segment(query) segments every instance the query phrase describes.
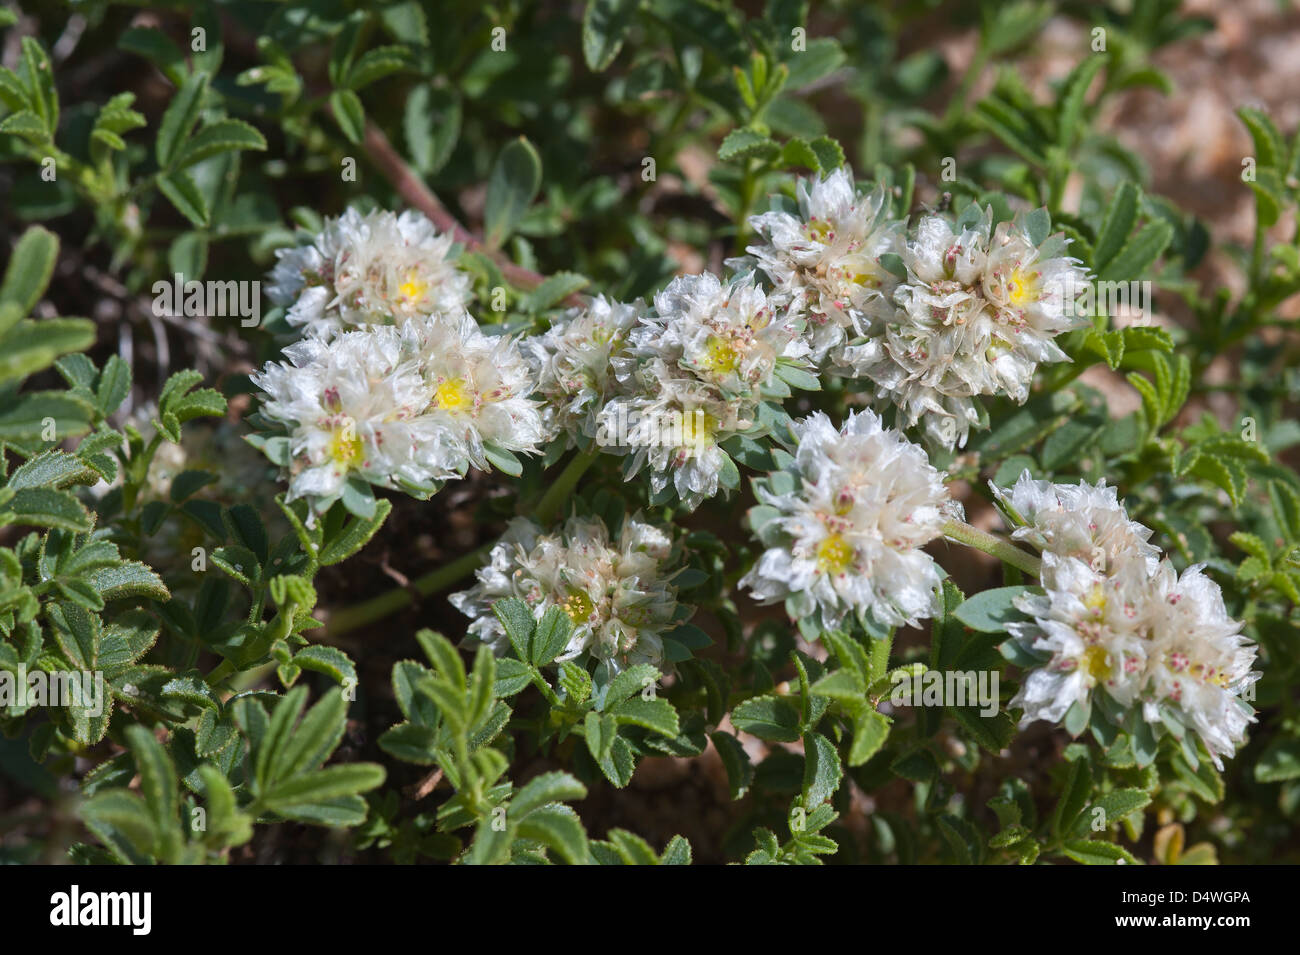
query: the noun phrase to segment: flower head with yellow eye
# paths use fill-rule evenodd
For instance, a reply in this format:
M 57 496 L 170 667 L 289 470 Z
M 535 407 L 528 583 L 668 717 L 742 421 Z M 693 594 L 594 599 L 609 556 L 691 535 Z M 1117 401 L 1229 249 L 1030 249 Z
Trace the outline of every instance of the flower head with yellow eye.
M 509 640 L 499 620 L 491 610 L 493 602 L 514 596 L 527 602 L 539 620 L 549 607 L 559 607 L 574 625 L 573 634 L 558 661 L 589 657 L 602 663 L 613 673 L 639 663 L 664 665 L 662 635 L 689 614 L 678 605 L 669 567 L 675 552 L 668 533 L 634 516 L 625 518 L 616 536 L 599 519 L 574 517 L 554 532 L 545 532 L 533 521 L 516 518 L 493 549 L 488 564 L 477 572 L 475 585 L 449 598 L 454 607 L 471 618 L 469 636 L 503 654 L 509 649 Z
M 1098 712 L 1137 710 L 1155 734 L 1181 727 L 1196 733 L 1217 766 L 1239 745 L 1254 714 L 1243 697 L 1258 675 L 1252 671 L 1257 649 L 1240 632 L 1243 625 L 1228 615 L 1220 588 L 1196 565 L 1179 574 L 1148 540 L 1152 531 L 1129 519 L 1113 488 L 1033 481 L 1026 472 L 1011 490 L 993 489 L 1015 529 L 1012 536 L 1042 549 L 1041 594 L 1026 590 L 1014 603 L 1031 620 L 1007 625 L 1022 658 L 1033 660 L 1011 705 L 1022 709 L 1022 726 L 1039 719 L 1071 725 L 1071 712 L 1088 717 L 1100 692 L 1110 702 Z
M 470 275 L 457 266 L 455 244 L 451 236 L 440 233 L 426 217 L 412 210 L 399 214 L 378 211 L 364 215 L 351 208 L 337 219 L 327 220 L 312 244 L 281 252 L 267 292 L 275 303 L 286 307 L 289 324 L 301 326 L 309 337 L 327 338 L 347 330 L 368 325 L 403 325 L 410 320 L 425 323 L 462 312 L 470 299 Z
M 970 428 L 980 420 L 979 397 L 1005 395 L 1020 403 L 1026 400 L 1035 370 L 1040 363 L 1067 360 L 1053 339 L 1063 332 L 1086 323 L 1073 313 L 1072 296 L 1082 290 L 1087 273 L 1067 254 L 1064 236 L 1037 236 L 1038 220 L 1024 217 L 992 227 L 992 211 L 972 207 L 955 221 L 939 214 L 921 217 L 901 257 L 907 274 L 892 291 L 894 310 L 863 340 L 847 344 L 838 355 L 837 370 L 848 377 L 869 379 L 874 385 L 876 405 L 897 405 L 907 426 L 922 424 L 932 442 L 948 449 L 964 444 Z
M 941 572 L 923 547 L 941 535 L 943 522 L 960 510 L 949 498 L 940 473 L 931 466 L 924 451 L 881 423 L 872 411 L 850 416 L 838 430 L 820 411 L 794 424 L 798 445 L 791 467 L 755 485 L 760 506 L 750 511 L 751 526 L 766 549 L 741 583 L 763 604 L 782 600 L 793 620 L 817 616 L 826 627 L 838 627 L 847 614 L 869 615 L 882 627 L 912 624 L 933 614 Z
M 840 168 L 817 180 L 800 180 L 796 187 L 797 211 L 775 210 L 752 217 L 749 222 L 760 240 L 745 250 L 773 285 L 772 301 L 806 315 L 804 335 L 815 363 L 837 365 L 842 347 L 856 337 L 872 333 L 894 312 L 893 293 L 899 278 L 882 263 L 882 257 L 902 253 L 904 223 L 892 218 L 888 196 L 880 187 L 868 193 L 857 190 L 850 170 Z

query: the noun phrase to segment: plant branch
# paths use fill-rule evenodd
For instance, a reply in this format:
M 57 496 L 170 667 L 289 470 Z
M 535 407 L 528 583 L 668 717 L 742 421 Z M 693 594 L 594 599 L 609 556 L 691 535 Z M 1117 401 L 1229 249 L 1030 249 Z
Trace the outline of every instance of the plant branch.
M 978 529 L 962 521 L 950 520 L 943 524 L 943 533 L 947 539 L 975 548 L 992 555 L 1004 562 L 1038 578 L 1041 574 L 1041 562 L 1039 558 L 1019 548 L 1004 538 Z
M 376 597 L 329 614 L 326 623 L 329 634 L 335 637 L 388 616 L 413 603 L 416 595 L 426 597 L 446 589 L 474 571 L 484 563 L 493 545 L 488 543 L 412 581 L 410 587 L 392 589 Z
M 426 215 L 438 229 L 450 235 L 469 250 L 479 252 L 493 259 L 505 277 L 513 284 L 530 289 L 537 287 L 545 280 L 545 276 L 512 262 L 498 250 L 492 249 L 457 221 L 438 197 L 400 155 L 380 128 L 373 123 L 367 122 L 362 145 L 368 157 L 403 200 Z M 575 294 L 566 298 L 565 303 L 579 305 L 582 300 Z

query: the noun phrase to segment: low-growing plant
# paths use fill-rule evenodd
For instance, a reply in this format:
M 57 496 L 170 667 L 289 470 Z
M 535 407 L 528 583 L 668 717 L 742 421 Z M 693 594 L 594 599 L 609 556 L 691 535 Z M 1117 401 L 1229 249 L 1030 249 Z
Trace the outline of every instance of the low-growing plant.
M 0 12 L 13 62 L 0 69 L 0 156 L 14 234 L 0 298 L 0 767 L 48 806 L 45 822 L 0 817 L 0 857 L 102 863 L 279 860 L 282 840 L 301 840 L 304 856 L 470 863 L 1199 862 L 1295 853 L 1286 838 L 1300 804 L 1300 732 L 1294 689 L 1300 597 L 1300 483 L 1291 307 L 1300 288 L 1300 141 L 1255 107 L 1238 112 L 1253 145 L 1239 188 L 1255 209 L 1252 248 L 1217 242 L 1198 218 L 1148 189 L 1142 163 L 1102 122 L 1129 89 L 1171 89 L 1151 55 L 1212 27 L 1170 3 L 768 4 L 757 14 L 716 0 L 501 4 L 205 3 L 148 17 L 103 0 L 76 11 Z M 637 785 L 665 764 L 716 773 L 718 806 L 659 819 Z M 1015 67 L 1051 18 L 1073 25 L 1079 48 L 1053 83 L 1029 83 Z M 968 71 L 954 82 L 926 32 L 939 12 L 975 40 Z M 1198 271 L 1211 253 L 1235 264 L 1237 290 L 1209 289 Z M 326 849 L 296 824 L 347 831 Z M 99 83 L 100 57 L 137 77 Z M 56 800 L 59 779 L 75 780 L 76 800 Z

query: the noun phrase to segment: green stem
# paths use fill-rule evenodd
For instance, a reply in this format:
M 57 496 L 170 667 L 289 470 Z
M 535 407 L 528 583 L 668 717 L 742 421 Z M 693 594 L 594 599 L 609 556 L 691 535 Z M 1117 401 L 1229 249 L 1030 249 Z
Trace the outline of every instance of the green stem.
M 533 510 L 532 516 L 539 524 L 546 525 L 553 520 L 576 486 L 581 477 L 594 462 L 600 453 L 598 449 L 594 448 L 589 451 L 579 451 L 571 460 L 556 480 L 547 490 Z
M 978 529 L 962 521 L 950 520 L 943 525 L 943 533 L 949 539 L 975 548 L 995 556 L 1005 563 L 1017 568 L 1037 578 L 1041 575 L 1041 563 L 1039 558 L 1017 547 L 1009 541 L 996 535 Z
M 335 637 L 388 616 L 408 606 L 413 600 L 410 588 L 395 588 L 374 598 L 330 614 L 327 621 L 327 629 L 331 636 Z M 422 596 L 428 596 L 445 589 L 471 573 L 484 563 L 493 545 L 488 543 L 466 554 L 411 582 L 411 587 Z

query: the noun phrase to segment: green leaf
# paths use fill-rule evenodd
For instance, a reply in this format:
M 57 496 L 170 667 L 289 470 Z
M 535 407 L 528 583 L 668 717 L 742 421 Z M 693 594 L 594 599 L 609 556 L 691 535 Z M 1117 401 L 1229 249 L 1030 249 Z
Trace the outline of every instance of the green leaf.
M 133 596 L 143 596 L 163 602 L 171 598 L 169 592 L 159 577 L 145 564 L 134 561 L 128 561 L 116 566 L 105 568 L 97 572 L 90 578 L 90 582 L 105 600 L 110 600 Z
M 669 738 L 675 738 L 680 732 L 678 714 L 669 701 L 658 698 L 649 701 L 636 696 L 619 704 L 610 711 L 618 723 L 638 725 Z
M 35 306 L 47 287 L 58 255 L 59 241 L 54 234 L 39 226 L 32 226 L 26 230 L 15 245 L 0 288 L 0 304 L 17 306 L 16 318 L 26 316 Z M 0 320 L 0 334 L 9 326 Z
M 498 248 L 514 230 L 536 195 L 540 187 L 542 174 L 541 162 L 536 150 L 526 138 L 519 137 L 506 145 L 497 158 L 489 177 L 484 218 L 486 243 L 491 248 Z
M 263 803 L 276 812 L 301 812 L 304 808 L 328 802 L 339 797 L 350 796 L 376 788 L 383 783 L 386 773 L 382 766 L 372 763 L 351 763 L 331 766 L 277 782 L 272 790 L 263 796 Z
M 364 140 L 366 121 L 364 108 L 358 95 L 350 89 L 338 89 L 330 94 L 330 105 L 334 118 L 345 135 L 352 143 L 359 144 Z
M 798 709 L 789 701 L 772 696 L 759 696 L 744 701 L 735 707 L 731 715 L 731 721 L 738 730 L 750 733 L 767 741 L 794 742 L 800 738 L 799 730 L 800 716 Z
M 159 167 L 164 170 L 170 169 L 182 146 L 199 117 L 209 78 L 206 73 L 196 73 L 186 78 L 177 91 L 163 115 L 158 132 L 155 147 L 155 154 Z M 195 224 L 203 225 L 206 221 L 206 214 L 203 221 Z
M 1119 185 L 1107 209 L 1093 249 L 1093 271 L 1099 271 L 1111 261 L 1123 246 L 1136 220 L 1140 191 L 1139 187 L 1131 181 L 1125 180 Z
M 1260 755 L 1254 769 L 1255 780 L 1262 783 L 1273 783 L 1300 778 L 1300 740 L 1288 738 L 1277 738 Z
M 512 797 L 509 807 L 509 815 L 516 819 L 521 819 L 533 811 L 549 804 L 584 800 L 588 790 L 576 779 L 566 772 L 552 771 L 540 775 L 531 780 Z
M 818 733 L 804 735 L 805 763 L 803 781 L 803 806 L 809 812 L 831 797 L 839 785 L 842 775 L 842 769 L 838 753 L 834 745 L 824 736 Z
M 16 491 L 0 513 L 8 515 L 5 522 L 22 525 L 58 528 L 75 532 L 89 532 L 93 526 L 93 520 L 90 514 L 72 493 L 46 488 L 24 488 Z
M 744 747 L 734 735 L 718 731 L 710 734 L 710 739 L 713 743 L 726 770 L 732 799 L 736 800 L 742 798 L 753 783 L 755 770 Z
M 1173 228 L 1167 221 L 1156 221 L 1143 226 L 1119 251 L 1105 266 L 1098 269 L 1097 280 L 1103 282 L 1126 281 L 1137 279 L 1144 275 L 1173 239 Z
M 837 141 L 827 136 L 819 136 L 808 145 L 817 158 L 820 170 L 827 173 L 839 168 L 844 164 L 845 158 L 843 149 Z
M 165 749 L 149 730 L 139 724 L 126 728 L 126 738 L 140 776 L 140 790 L 153 821 L 157 836 L 157 854 L 163 861 L 173 862 L 178 859 L 182 844 L 182 837 L 178 815 L 179 805 L 175 768 Z
M 1013 602 L 1016 598 L 1032 591 L 1029 587 L 1018 585 L 1007 587 L 995 588 L 981 592 L 966 600 L 954 611 L 953 616 L 967 627 L 982 633 L 1006 633 L 1006 623 L 1023 619 L 1024 615 L 1014 607 Z
M 585 864 L 589 857 L 586 834 L 581 822 L 572 810 L 564 806 L 554 805 L 535 810 L 518 823 L 518 835 L 542 843 L 551 849 L 565 861 L 571 864 Z
M 1092 840 L 1072 840 L 1064 843 L 1063 848 L 1064 854 L 1076 862 L 1087 865 L 1114 865 L 1118 864 L 1135 865 L 1141 864 L 1132 854 L 1116 844 Z
M 202 227 L 207 226 L 209 219 L 209 212 L 207 201 L 189 174 L 184 171 L 164 174 L 158 178 L 157 183 L 160 191 L 179 212 L 195 226 Z
M 382 525 L 392 509 L 392 502 L 388 500 L 376 500 L 373 515 L 368 518 L 355 517 L 350 520 L 339 533 L 329 538 L 320 549 L 319 562 L 323 567 L 339 563 L 356 553 L 369 541 Z
M 0 339 L 0 381 L 25 377 L 49 367 L 59 356 L 89 348 L 95 342 L 95 324 L 87 320 L 76 318 L 49 318 L 36 321 L 20 321 Z
M 582 34 L 582 43 L 584 58 L 589 69 L 600 73 L 611 65 L 621 48 L 639 4 L 639 0 L 588 0 L 583 17 Z
M 748 127 L 733 129 L 725 138 L 718 149 L 718 158 L 724 161 L 730 161 L 756 156 L 775 156 L 779 149 L 776 143 L 764 132 Z
M 172 168 L 178 171 L 208 158 L 226 152 L 241 150 L 261 151 L 267 148 L 266 140 L 258 130 L 245 122 L 235 119 L 223 119 L 206 125 L 186 143 L 176 158 Z
M 561 271 L 548 277 L 524 298 L 523 310 L 532 314 L 552 307 L 585 288 L 591 282 L 586 277 L 573 272 Z
M 404 112 L 403 130 L 409 152 L 416 169 L 427 177 L 433 175 L 446 165 L 459 138 L 462 119 L 462 108 L 459 96 L 453 91 L 424 84 L 414 88 L 408 97 Z
M 889 734 L 890 724 L 888 718 L 873 709 L 868 708 L 860 712 L 854 721 L 853 740 L 848 757 L 848 763 L 852 768 L 861 765 L 870 759 L 881 749 Z

